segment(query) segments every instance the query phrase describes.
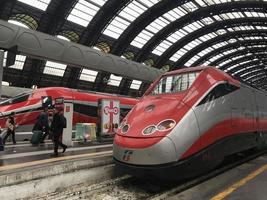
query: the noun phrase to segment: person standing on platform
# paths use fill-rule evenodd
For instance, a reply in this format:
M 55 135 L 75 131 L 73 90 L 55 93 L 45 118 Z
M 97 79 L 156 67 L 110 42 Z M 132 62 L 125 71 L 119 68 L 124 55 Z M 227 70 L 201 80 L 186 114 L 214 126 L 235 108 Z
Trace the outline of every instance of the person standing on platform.
M 62 153 L 64 153 L 66 151 L 67 147 L 66 145 L 62 143 L 62 141 L 63 129 L 66 128 L 66 119 L 63 115 L 64 109 L 61 107 L 59 107 L 55 109 L 55 114 L 54 114 L 51 126 L 51 129 L 53 134 L 54 146 L 54 152 L 53 156 L 58 156 L 58 146 L 61 146 L 63 149 Z
M 50 130 L 49 126 L 48 113 L 48 108 L 45 108 L 43 112 L 39 115 L 38 120 L 39 120 L 39 124 L 41 124 L 41 131 L 45 132 L 44 133 L 43 137 L 42 138 L 41 143 L 44 143 L 44 141 L 47 135 L 48 137 L 49 133 L 49 128 Z
M 14 117 L 15 116 L 15 112 L 11 112 L 11 113 L 6 122 L 7 133 L 4 138 L 3 141 L 3 143 L 4 145 L 6 141 L 9 136 L 12 135 L 12 138 L 13 144 L 16 144 L 15 135 L 15 131 L 16 125 Z

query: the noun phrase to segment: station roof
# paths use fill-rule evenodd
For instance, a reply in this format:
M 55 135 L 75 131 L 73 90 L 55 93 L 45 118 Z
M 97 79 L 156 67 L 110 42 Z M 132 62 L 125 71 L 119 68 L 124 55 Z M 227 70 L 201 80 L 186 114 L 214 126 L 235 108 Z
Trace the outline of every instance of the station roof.
M 267 90 L 267 73 L 266 68 L 267 58 L 266 54 L 267 42 L 267 0 L 243 1 L 239 0 L 101 0 L 6 0 L 1 4 L 0 13 L 0 19 L 21 25 L 28 28 L 56 36 L 66 40 L 79 43 L 90 47 L 153 67 L 168 71 L 180 68 L 201 65 L 208 65 L 216 67 L 263 90 Z M 150 83 L 137 80 L 131 80 L 105 72 L 99 72 L 38 59 L 29 58 L 18 54 L 14 66 L 4 69 L 4 80 L 15 86 L 30 87 L 35 84 L 40 87 L 49 86 L 60 86 L 124 94 L 137 95 L 143 93 Z

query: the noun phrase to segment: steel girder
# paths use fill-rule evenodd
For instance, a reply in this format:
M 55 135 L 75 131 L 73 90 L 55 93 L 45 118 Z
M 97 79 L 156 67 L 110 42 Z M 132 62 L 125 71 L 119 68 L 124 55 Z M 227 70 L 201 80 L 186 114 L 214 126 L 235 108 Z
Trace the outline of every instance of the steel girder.
M 132 1 L 133 0 L 108 0 L 100 9 L 96 14 L 86 29 L 83 33 L 79 42 L 79 43 L 84 44 L 88 46 L 92 46 L 96 44 L 98 40 L 101 35 L 101 33 L 108 24 L 116 15 L 120 10 Z
M 246 79 L 251 80 L 252 77 L 255 76 L 259 76 L 263 74 L 266 74 L 267 72 L 267 71 L 262 65 L 261 67 L 263 68 L 259 69 L 255 70 L 257 71 L 251 71 L 246 73 L 248 74 L 244 73 L 242 73 L 246 75 L 242 76 L 242 79 L 246 80 L 248 80 Z
M 204 62 L 204 61 L 208 61 L 211 58 L 219 54 L 224 51 L 226 51 L 233 48 L 234 47 L 238 48 L 239 47 L 245 47 L 245 45 L 257 45 L 266 44 L 265 40 L 261 42 L 256 40 L 245 40 L 243 41 L 238 41 L 222 47 L 218 48 L 213 51 L 210 52 L 203 56 L 199 59 L 195 61 L 192 65 L 192 66 L 196 66 Z M 240 32 L 232 32 L 235 33 L 240 33 L 241 36 L 267 36 L 267 31 L 262 32 L 254 31 L 252 31 L 256 33 L 254 34 L 253 35 L 251 31 L 243 31 L 245 32 L 244 34 Z M 224 37 L 218 40 L 216 39 L 217 37 L 212 39 L 213 41 L 214 42 L 204 44 L 203 42 L 203 46 L 201 45 L 199 52 L 200 52 L 206 48 L 206 45 L 210 44 L 210 46 L 217 44 L 224 41 Z M 225 40 L 230 39 L 232 35 L 231 33 L 231 36 L 227 37 L 225 37 Z M 233 34 L 234 37 L 237 34 Z M 198 54 L 196 53 L 197 54 L 192 54 L 194 55 Z M 257 33 L 259 34 L 256 34 Z M 195 53 L 195 50 L 194 51 Z
M 216 22 L 212 24 L 199 29 L 189 34 L 182 39 L 173 44 L 170 48 L 166 50 L 158 60 L 156 64 L 156 68 L 161 66 L 176 52 L 184 46 L 194 40 L 208 33 L 214 32 L 222 28 L 222 27 L 227 28 L 244 25 L 266 25 L 267 27 L 267 22 L 265 18 L 256 18 L 252 17 L 254 18 L 248 18 L 232 19 Z
M 233 74 L 231 75 L 239 77 L 244 74 L 245 74 L 250 71 L 264 68 L 264 66 L 258 62 L 256 61 L 251 61 L 248 65 L 244 64 L 232 69 L 227 72 L 229 74 Z M 252 63 L 254 62 L 254 64 Z
M 229 32 L 219 36 L 211 39 L 195 47 L 189 51 L 184 55 L 182 61 L 180 58 L 179 62 L 179 66 L 182 66 L 195 55 L 196 55 L 200 52 L 214 45 L 221 43 L 230 39 L 235 38 L 250 36 L 267 36 L 267 31 L 265 30 L 243 30 L 245 31 L 241 31 Z M 238 41 L 233 43 L 229 43 L 229 45 L 226 45 L 222 47 L 218 48 L 213 51 L 210 52 L 203 56 L 199 59 L 195 61 L 192 65 L 193 66 L 199 65 L 201 63 L 207 60 L 213 56 L 217 55 L 223 51 L 228 49 L 226 48 L 233 46 L 238 47 L 239 44 L 239 46 L 246 45 L 248 41 L 250 42 L 248 43 L 253 43 L 253 41 L 252 40 L 243 40 L 245 41 Z M 256 42 L 261 42 L 259 41 L 253 40 Z M 175 66 L 178 66 L 177 62 Z
M 242 11 L 247 10 L 252 8 L 256 8 L 260 10 L 266 10 L 267 3 L 251 1 L 241 1 L 237 2 L 231 2 L 215 5 L 210 6 L 203 8 L 201 8 L 194 12 L 188 14 L 174 21 L 165 27 L 153 36 L 143 47 L 140 51 L 136 58 L 137 61 L 143 61 L 154 48 L 163 40 L 176 31 L 188 24 L 193 22 L 194 21 L 202 19 L 206 17 L 211 17 L 214 15 L 227 12 L 228 11 Z M 125 49 L 121 41 L 120 49 Z
M 179 6 L 188 1 L 189 0 L 163 0 L 158 2 L 158 3 L 151 7 L 145 12 L 132 22 L 130 26 L 128 26 L 115 43 L 112 49 L 111 53 L 117 55 L 122 55 L 122 54 L 130 44 L 133 39 L 148 25 L 153 22 L 153 21 L 167 12 Z
M 245 56 L 237 59 L 228 63 L 224 65 L 219 67 L 219 69 L 223 70 L 227 70 L 226 69 L 231 67 L 232 66 L 243 62 L 252 60 L 256 58 L 259 58 L 260 55 L 260 58 L 267 58 L 267 53 L 261 53 L 263 54 L 251 55 Z
M 244 56 L 249 53 L 255 53 L 266 52 L 266 47 L 252 47 L 252 48 L 240 50 L 238 50 L 235 52 L 225 55 L 214 61 L 209 64 L 212 66 L 217 66 L 221 63 L 226 61 L 232 58 L 233 58 L 244 55 Z M 266 43 L 267 45 L 267 40 Z M 232 49 L 234 49 L 233 47 Z

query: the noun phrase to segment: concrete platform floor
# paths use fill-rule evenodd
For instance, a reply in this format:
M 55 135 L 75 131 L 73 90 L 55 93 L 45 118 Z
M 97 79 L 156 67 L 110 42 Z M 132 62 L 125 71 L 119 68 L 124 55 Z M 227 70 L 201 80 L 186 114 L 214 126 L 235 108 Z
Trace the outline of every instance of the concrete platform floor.
M 263 155 L 247 163 L 241 165 L 235 168 L 215 177 L 187 190 L 172 197 L 167 199 L 174 200 L 205 200 L 209 199 L 214 200 L 267 200 L 267 155 Z
M 0 170 L 1 172 L 1 167 L 13 164 L 17 164 L 34 161 L 42 160 L 47 159 L 51 159 L 51 155 L 53 152 L 53 144 L 51 141 L 47 141 L 43 144 L 41 144 L 37 146 L 33 146 L 28 142 L 22 142 L 18 143 L 15 145 L 11 144 L 7 144 L 5 147 L 5 151 L 1 152 L 0 153 Z M 69 146 L 64 154 L 60 154 L 60 152 L 63 150 L 59 149 L 59 155 L 60 156 L 68 156 L 86 154 L 96 152 L 100 152 L 105 151 L 112 150 L 112 144 L 108 143 L 100 143 L 94 142 L 96 143 L 74 143 L 74 146 L 70 147 Z

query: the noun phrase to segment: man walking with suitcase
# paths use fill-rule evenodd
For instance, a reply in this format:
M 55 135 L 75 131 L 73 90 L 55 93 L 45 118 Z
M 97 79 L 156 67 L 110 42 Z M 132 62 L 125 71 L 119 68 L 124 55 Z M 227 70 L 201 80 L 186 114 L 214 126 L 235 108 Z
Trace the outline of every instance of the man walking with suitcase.
M 55 113 L 53 117 L 53 120 L 51 125 L 51 129 L 53 134 L 54 144 L 54 152 L 53 156 L 58 156 L 58 146 L 61 146 L 63 149 L 62 153 L 66 152 L 67 146 L 61 142 L 63 133 L 63 129 L 66 128 L 66 119 L 63 115 L 64 109 L 63 107 L 59 107 L 55 109 Z
M 15 112 L 11 112 L 11 113 L 6 122 L 7 133 L 3 139 L 3 144 L 5 145 L 7 139 L 11 134 L 12 136 L 13 145 L 14 144 L 16 144 L 15 135 L 15 130 L 16 126 L 17 126 L 14 118 L 15 114 Z

